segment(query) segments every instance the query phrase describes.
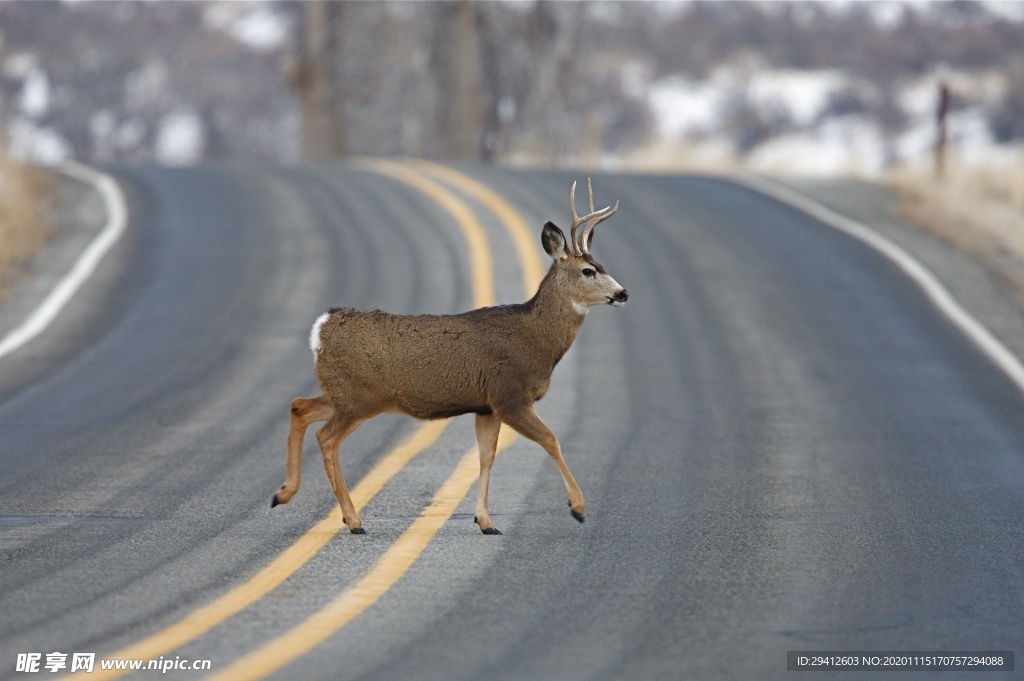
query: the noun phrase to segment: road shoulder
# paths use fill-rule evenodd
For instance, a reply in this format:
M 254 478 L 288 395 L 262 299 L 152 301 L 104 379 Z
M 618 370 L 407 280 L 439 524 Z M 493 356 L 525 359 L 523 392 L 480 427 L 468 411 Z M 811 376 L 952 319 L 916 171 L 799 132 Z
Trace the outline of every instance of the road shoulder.
M 111 323 L 110 314 L 119 298 L 123 274 L 132 261 L 133 238 L 121 238 L 128 219 L 121 214 L 118 226 L 111 215 L 115 212 L 106 193 L 119 192 L 118 198 L 130 200 L 132 195 L 122 183 L 112 190 L 112 179 L 98 174 L 99 181 L 92 181 L 93 171 L 70 167 L 55 172 L 51 214 L 54 225 L 52 237 L 30 262 L 24 279 L 11 287 L 9 294 L 0 304 L 0 400 L 6 399 L 55 369 L 70 356 L 79 352 Z M 124 213 L 124 203 L 117 206 Z
M 1024 294 L 999 274 L 997 270 L 974 256 L 965 252 L 901 215 L 899 197 L 883 186 L 865 181 L 844 179 L 789 178 L 777 181 L 869 227 L 910 253 L 931 271 L 961 304 L 999 339 L 1019 358 L 1024 357 Z
M 82 252 L 102 229 L 106 221 L 106 212 L 101 195 L 93 185 L 62 172 L 54 172 L 55 181 L 52 191 L 54 233 L 44 246 L 29 262 L 27 275 L 13 285 L 10 294 L 0 302 L 0 338 L 4 337 L 23 322 L 36 309 L 71 268 Z

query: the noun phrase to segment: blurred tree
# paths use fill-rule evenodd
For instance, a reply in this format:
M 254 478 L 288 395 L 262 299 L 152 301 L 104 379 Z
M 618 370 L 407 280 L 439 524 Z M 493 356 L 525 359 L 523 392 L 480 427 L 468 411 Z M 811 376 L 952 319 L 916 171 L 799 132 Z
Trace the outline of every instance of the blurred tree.
M 648 99 L 653 87 L 670 78 L 728 88 L 729 73 L 747 59 L 767 69 L 835 70 L 849 82 L 832 95 L 821 118 L 855 115 L 868 120 L 893 143 L 915 122 L 907 118 L 908 92 L 943 59 L 957 72 L 976 71 L 978 86 L 967 106 L 982 106 L 993 136 L 1000 141 L 1024 140 L 1023 22 L 985 3 L 847 3 L 843 4 L 731 2 L 469 2 L 465 0 L 362 2 L 332 0 L 246 2 L 0 2 L 0 123 L 31 159 L 58 151 L 84 160 L 137 162 L 166 159 L 184 115 L 201 123 L 201 157 L 291 160 L 353 153 L 463 159 L 492 158 L 564 163 L 627 150 L 648 141 L 653 119 Z M 736 132 L 741 149 L 756 145 L 790 126 L 760 100 L 749 101 L 742 90 L 722 93 L 729 104 L 716 114 Z M 256 26 L 279 36 L 271 41 L 250 34 Z
M 437 129 L 442 157 L 459 160 L 478 160 L 483 157 L 484 147 L 483 124 L 484 120 L 485 94 L 481 80 L 481 53 L 479 33 L 480 27 L 476 3 L 471 0 L 458 0 L 439 4 L 439 26 L 432 51 L 434 72 L 441 98 L 437 111 Z
M 573 79 L 578 30 L 583 22 L 585 3 L 555 3 L 548 0 L 540 0 L 535 4 L 527 35 L 531 45 L 532 62 L 529 66 L 529 87 L 526 93 L 520 125 L 520 144 L 536 154 L 545 148 L 557 152 L 565 148 L 567 141 L 576 142 L 570 128 L 579 128 L 579 121 L 573 126 L 570 99 L 574 95 L 567 83 Z
M 302 145 L 304 157 L 308 159 L 324 159 L 343 155 L 348 152 L 345 123 L 342 118 L 342 110 L 339 91 L 342 85 L 339 69 L 344 8 L 346 3 L 327 0 L 307 0 L 304 6 L 302 47 L 298 62 L 291 72 L 291 83 L 299 92 L 302 109 Z

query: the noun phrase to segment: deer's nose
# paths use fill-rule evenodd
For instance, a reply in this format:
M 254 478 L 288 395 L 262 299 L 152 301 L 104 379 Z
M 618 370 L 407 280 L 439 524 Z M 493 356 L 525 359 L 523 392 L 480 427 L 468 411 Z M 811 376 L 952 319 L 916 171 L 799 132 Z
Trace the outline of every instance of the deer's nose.
M 626 289 L 622 289 L 615 293 L 613 297 L 616 302 L 625 303 L 628 299 L 628 292 Z

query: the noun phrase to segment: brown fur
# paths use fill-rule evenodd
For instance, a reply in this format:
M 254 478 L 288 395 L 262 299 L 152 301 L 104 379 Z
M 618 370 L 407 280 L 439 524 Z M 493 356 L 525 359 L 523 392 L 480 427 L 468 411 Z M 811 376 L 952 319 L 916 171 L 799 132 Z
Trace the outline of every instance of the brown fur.
M 328 421 L 317 434 L 328 476 L 351 532 L 362 533 L 361 520 L 352 503 L 336 456 L 341 442 L 364 421 L 383 412 L 399 412 L 421 419 L 440 419 L 474 412 L 482 466 L 475 517 L 485 534 L 498 534 L 487 512 L 487 486 L 502 422 L 546 449 L 563 476 L 573 516 L 582 523 L 585 510 L 583 498 L 564 461 L 556 438 L 536 414 L 532 405 L 546 394 L 554 367 L 570 347 L 590 306 L 605 303 L 619 305 L 629 296 L 586 251 L 569 248 L 560 229 L 547 222 L 541 240 L 554 262 L 534 297 L 526 303 L 483 308 L 455 315 L 396 315 L 377 310 L 333 309 L 314 332 L 316 371 L 324 394 L 315 398 L 298 398 L 293 401 L 286 482 L 272 504 L 287 503 L 298 490 L 302 441 L 305 430 L 313 421 Z

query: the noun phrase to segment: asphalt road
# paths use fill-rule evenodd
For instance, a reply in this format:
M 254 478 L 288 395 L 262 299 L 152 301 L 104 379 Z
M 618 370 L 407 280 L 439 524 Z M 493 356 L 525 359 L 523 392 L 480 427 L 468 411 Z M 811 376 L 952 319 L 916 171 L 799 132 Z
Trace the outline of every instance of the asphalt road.
M 558 436 L 588 505 L 585 525 L 570 518 L 559 474 L 539 447 L 520 439 L 500 456 L 491 479 L 491 514 L 504 536 L 484 537 L 472 522 L 472 492 L 399 580 L 367 610 L 271 677 L 285 679 L 788 679 L 786 651 L 1024 651 L 1024 399 L 1016 387 L 944 318 L 895 267 L 868 247 L 786 206 L 728 182 L 704 178 L 594 175 L 597 202 L 622 201 L 618 214 L 598 229 L 593 254 L 631 294 L 626 307 L 593 309 L 538 411 Z M 97 660 L 169 627 L 257 573 L 335 506 L 312 436 L 307 437 L 303 487 L 292 503 L 271 510 L 269 500 L 283 480 L 289 401 L 317 391 L 306 337 L 312 321 L 329 306 L 377 307 L 395 312 L 457 312 L 471 306 L 470 252 L 447 212 L 422 192 L 354 164 L 271 170 L 219 166 L 184 170 L 119 169 L 132 217 L 129 234 L 66 315 L 31 348 L 0 361 L 0 677 L 15 678 L 18 653 L 95 652 Z M 298 625 L 364 575 L 407 530 L 474 442 L 472 417 L 462 417 L 396 475 L 362 512 L 367 536 L 340 533 L 275 590 L 164 658 L 210 659 L 213 673 Z M 546 218 L 565 224 L 570 173 L 462 168 L 505 198 L 537 233 Z M 342 467 L 351 487 L 417 426 L 410 419 L 384 415 L 363 426 L 342 448 Z M 481 221 L 491 245 L 497 302 L 522 300 L 522 270 L 502 221 L 463 191 L 455 192 Z M 886 673 L 874 678 L 978 678 L 978 672 Z M 17 361 L 19 382 L 4 383 L 2 374 Z M 202 678 L 200 671 L 176 671 L 166 678 Z M 982 674 L 985 679 L 1022 678 L 1019 672 Z

